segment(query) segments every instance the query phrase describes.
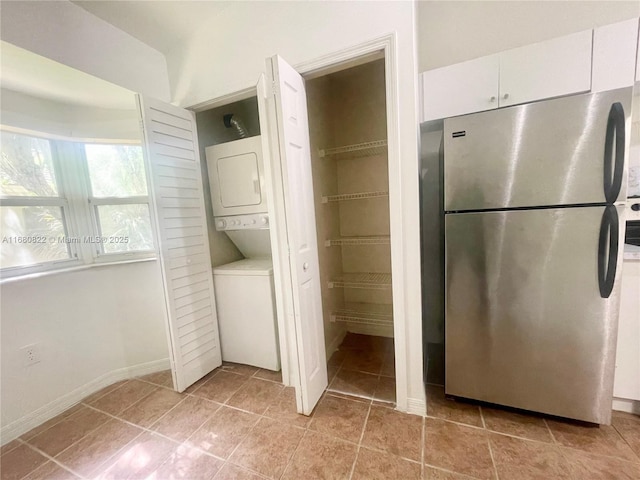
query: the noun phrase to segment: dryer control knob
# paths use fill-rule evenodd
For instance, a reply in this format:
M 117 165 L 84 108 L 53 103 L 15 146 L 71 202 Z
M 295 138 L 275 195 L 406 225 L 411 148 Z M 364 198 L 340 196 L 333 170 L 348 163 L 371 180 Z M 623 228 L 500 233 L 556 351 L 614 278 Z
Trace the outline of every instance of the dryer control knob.
M 226 221 L 224 220 L 218 220 L 217 223 L 217 227 L 220 228 L 224 228 L 226 225 Z
M 262 225 L 267 225 L 268 223 L 268 217 L 265 216 L 261 218 L 261 221 L 260 219 Z

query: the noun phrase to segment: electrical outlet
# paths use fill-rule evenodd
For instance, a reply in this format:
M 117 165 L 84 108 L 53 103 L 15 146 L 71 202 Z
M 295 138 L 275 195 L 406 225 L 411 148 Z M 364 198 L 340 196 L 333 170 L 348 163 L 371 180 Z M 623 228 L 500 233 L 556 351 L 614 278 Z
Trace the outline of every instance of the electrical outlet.
M 40 362 L 41 361 L 40 348 L 40 344 L 33 344 L 22 347 L 20 350 L 21 351 L 24 364 L 24 366 L 30 366 Z

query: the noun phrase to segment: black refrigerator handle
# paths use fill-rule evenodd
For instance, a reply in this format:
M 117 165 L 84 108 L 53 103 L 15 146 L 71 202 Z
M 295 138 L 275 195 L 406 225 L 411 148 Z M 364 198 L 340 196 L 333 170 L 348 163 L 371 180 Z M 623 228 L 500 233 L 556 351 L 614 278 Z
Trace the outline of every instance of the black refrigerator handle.
M 603 213 L 599 235 L 598 252 L 598 279 L 600 294 L 602 298 L 608 298 L 613 290 L 616 274 L 619 244 L 619 220 L 616 207 L 612 205 L 607 205 Z
M 622 182 L 624 163 L 625 133 L 625 119 L 624 108 L 620 102 L 616 102 L 612 104 L 609 113 L 605 140 L 604 163 L 604 190 L 606 202 L 611 203 L 615 202 L 620 192 Z M 614 158 L 614 138 L 615 140 L 615 161 Z

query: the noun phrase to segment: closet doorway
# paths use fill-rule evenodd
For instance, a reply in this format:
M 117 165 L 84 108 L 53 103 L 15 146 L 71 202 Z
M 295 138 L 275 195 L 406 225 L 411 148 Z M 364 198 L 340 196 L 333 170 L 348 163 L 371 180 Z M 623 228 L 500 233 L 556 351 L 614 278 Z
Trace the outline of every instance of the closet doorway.
M 377 58 L 365 63 L 306 80 L 306 86 L 317 238 L 328 376 L 328 391 L 395 404 L 395 382 L 393 310 L 391 261 L 386 99 L 384 58 Z

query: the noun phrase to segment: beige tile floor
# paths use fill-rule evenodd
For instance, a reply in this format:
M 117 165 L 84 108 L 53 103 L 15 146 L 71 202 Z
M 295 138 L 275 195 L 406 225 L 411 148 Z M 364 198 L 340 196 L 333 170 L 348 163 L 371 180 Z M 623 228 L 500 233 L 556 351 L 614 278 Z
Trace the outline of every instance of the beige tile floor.
M 348 334 L 339 348 L 331 357 L 328 362 L 328 375 L 329 385 L 327 390 L 331 393 L 344 394 L 366 400 L 373 400 L 378 404 L 395 404 L 395 380 L 394 351 L 393 339 L 389 338 L 362 335 Z
M 240 365 L 226 365 L 216 370 L 180 395 L 170 389 L 170 373 L 162 372 L 113 385 L 89 397 L 62 414 L 1 448 L 1 479 L 148 479 L 152 480 L 249 479 L 277 478 L 288 479 L 486 479 L 515 480 L 538 479 L 640 479 L 640 417 L 616 412 L 612 426 L 590 427 L 541 416 L 524 414 L 446 399 L 441 387 L 429 386 L 427 391 L 429 410 L 426 418 L 399 413 L 375 396 L 381 380 L 393 378 L 382 374 L 384 357 L 376 375 L 377 383 L 370 399 L 327 391 L 310 417 L 296 415 L 293 389 L 284 387 L 275 373 Z M 334 388 L 340 371 L 349 371 L 348 353 L 358 350 L 348 341 L 336 358 L 329 361 Z M 351 386 L 346 375 L 343 389 L 374 388 L 362 379 Z M 380 362 L 368 359 L 366 369 L 375 369 Z

